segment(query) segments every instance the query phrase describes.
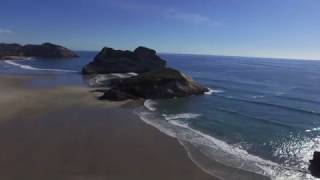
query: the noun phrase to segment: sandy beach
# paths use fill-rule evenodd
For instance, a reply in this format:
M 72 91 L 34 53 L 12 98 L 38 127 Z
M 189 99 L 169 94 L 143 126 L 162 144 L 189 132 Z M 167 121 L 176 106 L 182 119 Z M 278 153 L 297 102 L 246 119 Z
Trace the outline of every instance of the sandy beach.
M 89 92 L 89 88 L 83 87 L 31 88 L 28 83 L 32 77 L 16 76 L 1 76 L 0 81 L 0 149 L 0 179 L 14 180 L 37 179 L 58 179 L 97 180 L 108 179 L 117 180 L 130 179 L 175 180 L 180 179 L 189 180 L 207 180 L 215 179 L 197 167 L 189 158 L 183 147 L 174 139 L 145 124 L 122 103 L 99 102 Z

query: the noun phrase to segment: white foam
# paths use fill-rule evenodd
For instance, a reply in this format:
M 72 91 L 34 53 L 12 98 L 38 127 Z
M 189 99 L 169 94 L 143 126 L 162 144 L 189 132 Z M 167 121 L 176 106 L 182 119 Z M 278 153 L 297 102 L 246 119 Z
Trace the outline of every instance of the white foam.
M 109 74 L 116 77 L 117 78 L 127 78 L 135 76 L 138 76 L 136 75 L 138 74 L 134 73 L 130 72 L 132 73 L 115 73 Z
M 132 76 L 138 76 L 138 74 L 133 72 L 129 72 L 131 73 L 126 73 Z
M 103 74 L 99 75 L 96 75 L 88 80 L 87 82 L 90 87 L 101 86 L 99 85 L 105 84 L 103 83 L 111 79 L 109 76 L 105 75 L 101 75 Z
M 161 115 L 168 121 L 172 120 L 183 119 L 187 120 L 188 119 L 192 119 L 197 118 L 201 116 L 201 114 L 187 113 L 181 113 L 179 114 L 175 114 L 169 115 L 165 114 Z
M 256 96 L 251 96 L 252 98 L 257 99 L 263 98 L 266 97 L 262 95 L 258 95 Z
M 19 67 L 23 69 L 31 70 L 40 71 L 48 71 L 63 72 L 72 72 L 74 73 L 79 71 L 66 70 L 60 69 L 46 69 L 36 68 L 29 65 L 23 65 L 15 62 L 11 60 L 5 60 L 4 62 L 11 65 Z
M 92 76 L 88 81 L 87 79 L 88 85 L 92 87 L 104 85 L 108 85 L 108 81 L 112 80 L 113 79 L 120 78 L 120 79 L 132 77 L 138 75 L 135 73 L 112 73 L 110 74 L 100 74 Z
M 202 144 L 208 146 L 214 149 L 220 149 L 218 150 L 231 155 L 234 155 L 241 160 L 248 161 L 257 162 L 262 164 L 267 165 L 277 166 L 277 164 L 270 161 L 265 160 L 257 156 L 251 155 L 246 151 L 235 146 L 232 146 L 221 140 L 215 138 L 200 131 L 194 129 L 188 126 L 187 127 L 191 134 L 196 135 L 193 137 L 197 137 L 194 139 L 188 139 L 192 141 L 195 140 L 197 141 L 193 143 Z M 244 165 L 245 164 L 241 163 L 240 167 Z
M 176 120 L 171 120 L 168 122 L 175 126 L 177 126 L 183 128 L 189 128 L 189 126 L 187 122 L 180 121 Z
M 171 137 L 175 138 L 176 136 L 176 135 L 173 129 L 171 129 L 172 127 L 173 126 L 166 122 L 158 121 L 152 112 L 148 112 L 142 111 L 138 109 L 134 111 L 140 118 L 141 120 L 147 124 L 156 128 L 163 133 Z
M 156 109 L 156 107 L 154 107 L 158 104 L 154 101 L 152 100 L 146 100 L 144 103 L 144 105 L 147 109 L 151 111 L 155 111 Z
M 31 57 L 22 57 L 16 56 L 18 57 L 13 57 L 16 59 L 7 59 L 8 61 L 19 60 L 19 61 L 22 60 L 32 60 L 35 58 Z
M 142 110 L 135 111 L 143 121 L 164 133 L 172 137 L 177 138 L 180 143 L 185 146 L 183 142 L 187 142 L 200 149 L 200 151 L 208 157 L 215 161 L 230 167 L 236 168 L 267 176 L 273 179 L 310 179 L 311 176 L 305 172 L 285 167 L 273 162 L 266 160 L 254 155 L 250 154 L 245 150 L 227 143 L 214 137 L 192 128 L 189 126 L 188 122 L 183 121 L 184 118 L 191 118 L 199 117 L 199 115 L 187 113 L 172 115 L 162 115 L 166 120 L 162 119 L 156 112 L 146 112 Z M 195 163 L 205 171 L 210 171 L 200 162 L 196 161 Z M 195 161 L 190 152 L 188 152 L 192 160 Z M 225 179 L 222 175 L 220 178 Z M 185 147 L 186 151 L 189 148 Z M 212 172 L 214 176 L 213 170 Z
M 223 90 L 215 89 L 207 88 L 210 90 L 206 92 L 205 91 L 205 95 L 209 95 L 223 93 L 224 91 Z
M 304 132 L 307 132 L 320 131 L 320 127 L 317 128 L 309 129 Z

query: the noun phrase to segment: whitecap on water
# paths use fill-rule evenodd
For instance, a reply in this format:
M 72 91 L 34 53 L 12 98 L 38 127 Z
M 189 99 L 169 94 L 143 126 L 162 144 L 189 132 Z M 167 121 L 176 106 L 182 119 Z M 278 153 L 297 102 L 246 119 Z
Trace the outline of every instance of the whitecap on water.
M 251 98 L 257 99 L 264 98 L 266 96 L 260 95 L 255 95 L 250 97 L 253 97 Z
M 305 130 L 305 132 L 319 131 L 320 131 L 320 127 L 319 127 L 317 128 L 316 128 Z
M 220 93 L 224 93 L 224 91 L 219 89 L 215 89 L 207 88 L 210 90 L 204 93 L 207 95 L 217 94 Z

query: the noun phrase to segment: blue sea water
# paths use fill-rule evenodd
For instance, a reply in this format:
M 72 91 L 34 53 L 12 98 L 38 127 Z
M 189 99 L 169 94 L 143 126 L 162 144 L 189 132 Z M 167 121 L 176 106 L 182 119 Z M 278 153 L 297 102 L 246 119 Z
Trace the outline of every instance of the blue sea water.
M 178 139 L 180 143 L 184 146 L 195 163 L 206 171 L 220 178 L 239 179 L 236 175 L 232 177 L 228 176 L 233 168 L 265 175 L 275 179 L 312 179 L 308 171 L 308 164 L 314 151 L 320 149 L 320 61 L 280 59 L 195 55 L 161 54 L 162 58 L 166 59 L 169 66 L 176 68 L 191 76 L 197 81 L 211 89 L 212 93 L 202 96 L 196 96 L 166 100 L 147 100 L 144 107 L 139 107 L 134 110 L 142 120 L 169 135 Z M 92 60 L 96 52 L 79 52 L 80 59 L 48 60 L 38 59 L 19 61 L 12 61 L 0 62 L 0 74 L 15 74 L 45 76 L 53 77 L 53 81 L 41 81 L 41 78 L 36 81 L 35 85 L 78 85 L 85 85 L 80 73 L 82 66 Z M 210 163 L 199 160 L 192 149 L 198 149 L 206 158 L 230 168 L 230 172 L 218 172 L 210 167 Z

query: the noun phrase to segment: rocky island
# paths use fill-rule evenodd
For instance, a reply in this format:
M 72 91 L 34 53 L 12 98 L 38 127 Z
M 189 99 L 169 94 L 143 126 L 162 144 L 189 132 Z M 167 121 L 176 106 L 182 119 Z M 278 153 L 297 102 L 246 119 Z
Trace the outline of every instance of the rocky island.
M 111 48 L 105 47 L 100 52 L 94 59 L 92 62 L 85 66 L 82 70 L 83 74 L 97 74 L 120 73 L 126 73 L 130 72 L 141 73 L 147 72 L 155 69 L 162 68 L 166 67 L 166 62 L 158 56 L 156 55 L 156 51 L 154 50 L 143 47 L 139 47 L 132 52 L 130 51 L 115 50 Z
M 162 59 L 157 55 L 155 50 L 150 49 L 143 47 L 139 47 L 133 51 L 127 51 L 115 50 L 107 47 L 102 49 L 100 53 L 96 56 L 94 60 L 83 68 L 82 73 L 85 75 L 104 74 L 115 73 L 137 73 L 138 75 L 133 77 L 112 79 L 106 86 L 110 87 L 106 90 L 98 90 L 104 93 L 99 99 L 105 100 L 120 101 L 130 99 L 159 99 L 166 98 L 183 97 L 193 95 L 201 95 L 208 91 L 208 88 L 201 85 L 196 82 L 190 77 L 172 68 L 166 67 L 166 61 Z
M 25 45 L 15 44 L 17 43 L 12 44 L 0 43 L 0 60 L 3 59 L 23 59 L 27 57 L 31 57 L 52 58 L 67 58 L 78 57 L 78 55 L 72 51 L 64 47 L 50 43 L 44 43 L 40 45 L 32 45 L 34 44 Z

